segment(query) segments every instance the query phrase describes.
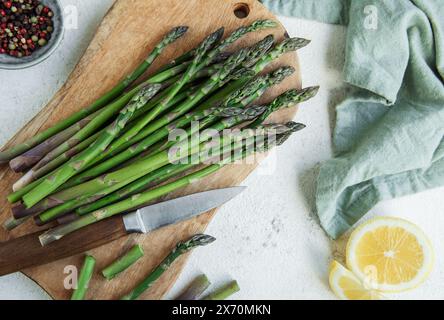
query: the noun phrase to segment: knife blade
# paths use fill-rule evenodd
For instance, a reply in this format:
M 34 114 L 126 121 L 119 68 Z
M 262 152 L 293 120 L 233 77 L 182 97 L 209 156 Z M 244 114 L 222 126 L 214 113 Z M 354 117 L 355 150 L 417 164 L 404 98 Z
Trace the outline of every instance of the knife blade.
M 0 243 L 0 276 L 23 270 L 24 269 L 45 264 L 65 258 L 96 248 L 132 233 L 148 233 L 166 226 L 185 221 L 218 207 L 229 201 L 244 191 L 246 187 L 234 187 L 198 193 L 156 204 L 140 209 L 135 212 L 122 216 L 116 216 L 99 222 L 68 235 L 62 239 L 51 243 L 46 246 L 42 246 L 39 239 L 41 232 L 32 234 L 6 242 Z

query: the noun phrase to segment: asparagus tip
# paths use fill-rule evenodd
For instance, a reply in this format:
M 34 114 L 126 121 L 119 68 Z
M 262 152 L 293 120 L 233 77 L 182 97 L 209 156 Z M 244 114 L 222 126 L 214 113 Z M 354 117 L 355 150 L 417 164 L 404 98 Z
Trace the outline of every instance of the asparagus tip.
M 311 43 L 311 40 L 300 38 L 294 37 L 296 38 L 290 38 L 283 41 L 280 46 L 283 52 L 287 52 L 294 51 L 298 50 L 306 46 Z
M 299 123 L 294 122 L 290 122 L 285 125 L 289 128 L 289 131 L 286 132 L 278 136 L 276 140 L 276 145 L 279 146 L 283 145 L 292 135 L 294 133 L 298 131 L 302 130 L 306 128 L 306 125 Z
M 272 73 L 269 80 L 271 84 L 275 85 L 280 83 L 286 78 L 290 76 L 295 72 L 295 68 L 291 66 L 285 66 L 280 68 L 279 68 L 273 72 Z
M 302 130 L 306 128 L 306 125 L 304 124 L 291 121 L 291 122 L 286 123 L 286 125 L 290 130 L 290 132 L 294 133 Z
M 274 42 L 274 36 L 272 35 L 268 35 L 262 40 L 257 43 L 251 47 L 249 49 L 248 55 L 245 62 L 242 64 L 246 67 L 253 67 L 262 56 L 273 46 Z
M 214 116 L 226 118 L 237 116 L 244 116 L 247 118 L 244 120 L 251 120 L 258 117 L 266 111 L 268 107 L 266 106 L 252 106 L 247 108 L 231 107 L 224 108 L 215 112 Z
M 170 33 L 175 39 L 177 39 L 184 35 L 189 29 L 189 27 L 187 26 L 178 26 L 174 28 L 173 28 Z
M 278 26 L 278 24 L 276 21 L 269 19 L 265 19 L 261 20 L 258 20 L 254 22 L 250 25 L 249 29 L 248 27 L 249 32 L 253 32 L 258 31 L 264 29 L 270 28 L 274 28 Z
M 204 55 L 222 38 L 225 31 L 225 27 L 222 27 L 217 30 L 205 38 L 205 39 L 197 49 L 196 47 L 195 56 L 195 61 L 200 62 L 203 58 Z
M 247 68 L 242 68 L 240 69 L 239 69 L 234 72 L 229 76 L 230 80 L 238 80 L 244 78 L 250 78 L 254 76 L 255 75 L 255 71 L 251 69 Z
M 197 234 L 190 239 L 184 243 L 179 244 L 179 246 L 183 246 L 182 245 L 190 249 L 199 246 L 204 246 L 208 245 L 212 243 L 217 239 L 209 235 L 201 234 Z

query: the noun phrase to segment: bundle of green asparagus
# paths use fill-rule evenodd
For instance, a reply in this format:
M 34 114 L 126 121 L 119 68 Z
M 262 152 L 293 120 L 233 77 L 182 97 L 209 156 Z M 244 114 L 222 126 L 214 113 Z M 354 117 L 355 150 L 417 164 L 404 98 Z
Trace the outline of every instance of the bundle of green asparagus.
M 294 72 L 293 67 L 281 67 L 269 73 L 263 73 L 266 67 L 285 53 L 297 50 L 307 45 L 310 41 L 299 38 L 289 38 L 276 44 L 271 34 L 252 46 L 232 52 L 226 51 L 232 44 L 249 33 L 277 26 L 276 22 L 268 20 L 259 20 L 249 26 L 241 27 L 223 39 L 224 29 L 219 29 L 202 40 L 200 45 L 162 68 L 149 78 L 135 86 L 131 85 L 142 76 L 166 47 L 185 35 L 188 28 L 181 26 L 170 31 L 136 70 L 94 103 L 25 142 L 0 153 L 0 163 L 8 162 L 14 171 L 26 173 L 14 185 L 8 200 L 13 204 L 13 218 L 6 225 L 13 229 L 32 215 L 39 226 L 56 220 L 60 225 L 41 236 L 41 243 L 45 245 L 94 222 L 135 209 L 211 174 L 228 164 L 283 143 L 292 133 L 302 129 L 303 125 L 295 123 L 263 125 L 267 118 L 275 111 L 294 106 L 311 98 L 317 93 L 318 87 L 312 87 L 301 90 L 289 90 L 267 105 L 254 105 L 255 101 L 264 95 L 268 89 L 279 84 Z M 228 129 L 235 129 L 236 134 L 225 135 Z

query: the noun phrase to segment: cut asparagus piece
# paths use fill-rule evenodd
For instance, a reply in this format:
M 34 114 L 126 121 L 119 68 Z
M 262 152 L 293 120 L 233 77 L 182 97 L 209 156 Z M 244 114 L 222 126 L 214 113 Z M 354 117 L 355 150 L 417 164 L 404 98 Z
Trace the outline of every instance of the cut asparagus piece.
M 79 275 L 76 288 L 73 293 L 71 299 L 72 300 L 84 300 L 87 292 L 90 281 L 93 275 L 94 269 L 96 262 L 95 258 L 93 256 L 87 255 L 85 259 L 84 263 Z
M 238 281 L 233 281 L 219 289 L 213 293 L 210 294 L 203 299 L 204 300 L 213 300 L 220 301 L 225 300 L 236 293 L 240 291 L 240 288 L 237 282 Z
M 202 295 L 210 286 L 211 284 L 207 276 L 203 274 L 197 277 L 181 295 L 176 298 L 176 300 L 187 301 L 198 300 Z
M 123 256 L 101 271 L 103 275 L 107 280 L 111 280 L 124 271 L 130 267 L 140 259 L 144 256 L 144 251 L 140 245 L 135 245 Z
M 150 85 L 141 89 L 126 107 L 122 110 L 117 118 L 91 146 L 87 149 L 54 172 L 53 174 L 36 187 L 23 196 L 24 204 L 29 208 L 33 206 L 50 194 L 90 162 L 97 155 L 104 151 L 120 131 L 125 127 L 126 123 L 130 121 L 135 111 L 145 105 L 160 89 L 160 85 Z
M 177 244 L 173 250 L 153 271 L 149 276 L 145 279 L 134 289 L 129 293 L 122 298 L 122 300 L 136 300 L 158 280 L 171 266 L 178 258 L 192 250 L 197 247 L 209 245 L 216 240 L 214 237 L 207 235 L 196 235 L 187 241 Z
M 19 219 L 15 219 L 14 217 L 12 217 L 10 218 L 4 222 L 3 227 L 6 231 L 11 231 L 23 224 L 30 218 L 28 217 L 23 218 Z
M 152 63 L 162 52 L 167 46 L 184 35 L 187 31 L 189 27 L 180 26 L 169 32 L 156 48 L 150 54 L 147 59 L 140 64 L 133 73 L 129 75 L 112 89 L 88 107 L 79 111 L 48 129 L 34 136 L 26 141 L 0 153 L 0 163 L 4 163 L 25 152 L 49 138 L 74 124 L 85 117 L 100 109 L 122 94 L 122 93 L 150 67 Z

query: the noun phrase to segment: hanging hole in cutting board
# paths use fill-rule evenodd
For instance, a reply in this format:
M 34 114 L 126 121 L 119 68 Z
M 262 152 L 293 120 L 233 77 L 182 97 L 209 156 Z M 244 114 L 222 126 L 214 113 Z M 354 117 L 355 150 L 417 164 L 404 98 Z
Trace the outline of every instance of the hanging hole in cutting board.
M 234 9 L 234 13 L 237 18 L 242 19 L 243 19 L 249 16 L 250 10 L 249 6 L 245 3 L 239 3 L 235 5 Z

